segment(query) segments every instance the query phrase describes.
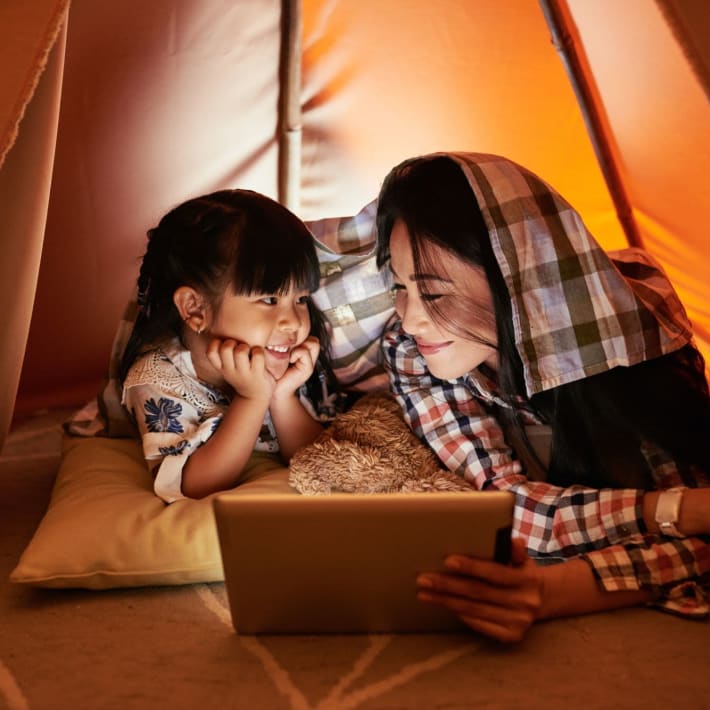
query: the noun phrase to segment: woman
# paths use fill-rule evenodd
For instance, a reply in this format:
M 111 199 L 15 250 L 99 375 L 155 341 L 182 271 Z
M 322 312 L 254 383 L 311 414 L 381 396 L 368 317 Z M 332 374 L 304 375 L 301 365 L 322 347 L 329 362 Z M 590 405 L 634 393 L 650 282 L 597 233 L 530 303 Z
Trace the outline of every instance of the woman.
M 534 620 L 650 602 L 684 614 L 706 614 L 708 610 L 700 584 L 710 579 L 710 547 L 698 535 L 710 533 L 710 454 L 704 442 L 710 427 L 710 402 L 702 357 L 692 344 L 691 328 L 675 292 L 657 265 L 639 249 L 606 255 L 565 200 L 535 175 L 503 157 L 480 154 L 436 154 L 406 161 L 390 171 L 378 199 L 378 264 L 390 263 L 395 280 L 395 304 L 399 317 L 385 332 L 383 348 L 391 385 L 412 430 L 432 448 L 444 465 L 482 490 L 507 489 L 516 495 L 514 566 L 507 567 L 459 556 L 447 561 L 452 574 L 427 573 L 419 578 L 420 599 L 451 608 L 473 629 L 503 640 L 519 640 Z M 527 555 L 539 558 L 574 558 L 562 565 L 537 565 Z M 549 454 L 538 445 L 547 426 L 552 433 Z

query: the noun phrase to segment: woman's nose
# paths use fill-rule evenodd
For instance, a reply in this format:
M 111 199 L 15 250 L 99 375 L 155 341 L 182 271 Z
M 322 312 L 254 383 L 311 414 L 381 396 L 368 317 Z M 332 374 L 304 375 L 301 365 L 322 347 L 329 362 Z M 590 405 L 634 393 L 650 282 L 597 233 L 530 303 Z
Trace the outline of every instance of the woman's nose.
M 418 299 L 412 298 L 401 298 L 396 305 L 396 309 L 402 321 L 402 326 L 407 333 L 414 335 L 421 333 L 428 324 L 429 320 L 429 316 L 422 304 Z

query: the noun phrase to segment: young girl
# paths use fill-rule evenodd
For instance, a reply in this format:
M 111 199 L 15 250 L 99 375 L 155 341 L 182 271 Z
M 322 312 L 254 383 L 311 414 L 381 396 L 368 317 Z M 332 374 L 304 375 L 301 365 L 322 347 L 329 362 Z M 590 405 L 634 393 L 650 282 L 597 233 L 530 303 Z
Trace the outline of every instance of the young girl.
M 311 233 L 299 219 L 280 204 L 260 194 L 245 190 L 224 190 L 187 201 L 166 214 L 155 229 L 150 230 L 138 281 L 138 315 L 122 360 L 123 401 L 142 434 L 144 454 L 155 475 L 155 493 L 169 503 L 183 497 L 199 498 L 237 485 L 248 468 L 252 451 L 279 453 L 286 463 L 298 447 L 311 442 L 321 430 L 317 408 L 333 404 L 324 387 L 332 381 L 326 354 L 326 332 L 323 318 L 309 298 L 319 284 L 319 266 Z
M 515 530 L 525 543 L 516 540 L 514 568 L 458 557 L 449 561 L 452 574 L 425 574 L 419 579 L 421 599 L 451 608 L 472 628 L 503 640 L 518 640 L 534 620 L 654 601 L 670 610 L 704 615 L 708 608 L 698 584 L 710 580 L 710 546 L 697 535 L 710 533 L 710 450 L 705 442 L 710 426 L 710 398 L 701 355 L 692 344 L 690 327 L 680 302 L 660 269 L 640 249 L 606 255 L 588 233 L 576 212 L 542 180 L 509 160 L 482 154 L 439 154 L 406 161 L 394 169 L 383 183 L 378 206 L 378 262 L 392 265 L 398 318 L 385 333 L 383 345 L 392 387 L 414 432 L 431 446 L 443 463 L 482 490 L 505 489 L 516 494 Z M 566 564 L 539 566 L 527 558 L 525 547 L 532 556 L 574 558 Z M 535 434 L 551 429 L 551 451 L 543 451 Z

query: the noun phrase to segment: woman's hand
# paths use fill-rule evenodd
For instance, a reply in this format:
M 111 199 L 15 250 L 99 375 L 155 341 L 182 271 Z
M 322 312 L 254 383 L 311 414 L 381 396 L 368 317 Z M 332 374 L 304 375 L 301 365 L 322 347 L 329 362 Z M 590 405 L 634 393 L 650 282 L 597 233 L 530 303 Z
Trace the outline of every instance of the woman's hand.
M 522 639 L 530 627 L 541 615 L 544 591 L 543 576 L 539 567 L 528 557 L 523 539 L 513 538 L 510 565 L 456 555 L 445 559 L 446 572 L 431 572 L 420 575 L 417 579 L 419 600 L 440 605 L 452 611 L 471 629 L 503 642 L 516 642 Z

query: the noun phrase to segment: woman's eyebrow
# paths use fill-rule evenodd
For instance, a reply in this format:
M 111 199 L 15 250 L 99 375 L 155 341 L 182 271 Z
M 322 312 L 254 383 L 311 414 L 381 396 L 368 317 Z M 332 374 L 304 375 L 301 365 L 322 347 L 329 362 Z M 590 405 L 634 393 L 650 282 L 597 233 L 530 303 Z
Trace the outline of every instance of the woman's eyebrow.
M 425 273 L 421 274 L 411 274 L 409 277 L 410 280 L 415 281 L 419 281 L 434 280 L 448 283 L 452 283 L 451 279 L 435 274 L 430 274 Z M 399 276 L 393 267 L 390 260 L 390 269 L 393 275 L 397 279 L 399 279 Z
M 410 279 L 417 281 L 433 280 L 448 283 L 452 283 L 452 280 L 443 276 L 436 274 L 431 274 L 424 273 L 420 274 L 414 274 L 410 276 Z

